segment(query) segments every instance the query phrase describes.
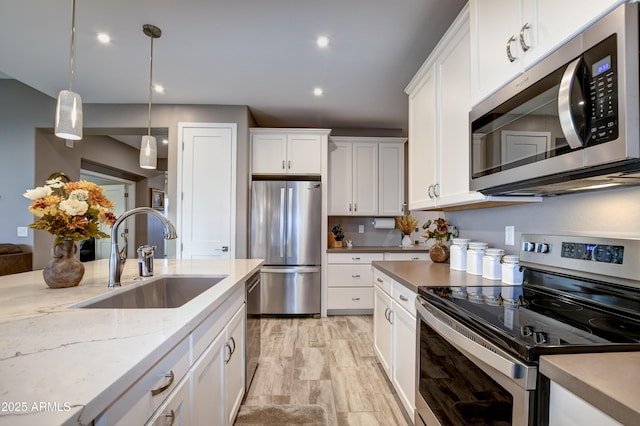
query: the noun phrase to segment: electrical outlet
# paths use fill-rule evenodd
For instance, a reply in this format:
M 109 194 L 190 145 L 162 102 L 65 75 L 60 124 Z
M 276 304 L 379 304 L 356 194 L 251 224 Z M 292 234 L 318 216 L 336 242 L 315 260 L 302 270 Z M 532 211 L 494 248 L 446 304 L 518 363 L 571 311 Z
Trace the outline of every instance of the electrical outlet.
M 28 235 L 28 228 L 26 227 L 17 227 L 17 236 L 20 237 L 27 237 Z
M 359 231 L 357 232 L 361 233 L 364 233 L 364 225 L 359 225 Z
M 515 227 L 513 226 L 505 226 L 505 245 L 510 246 L 514 246 L 515 244 Z

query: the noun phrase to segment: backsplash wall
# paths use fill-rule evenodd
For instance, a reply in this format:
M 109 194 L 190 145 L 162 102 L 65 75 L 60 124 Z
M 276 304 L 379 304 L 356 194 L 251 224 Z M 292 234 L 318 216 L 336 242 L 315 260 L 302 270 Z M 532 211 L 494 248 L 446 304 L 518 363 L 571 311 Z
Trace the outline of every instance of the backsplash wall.
M 602 236 L 621 238 L 640 238 L 640 187 L 622 189 L 612 189 L 581 194 L 575 194 L 544 198 L 541 203 L 537 203 L 482 209 L 450 212 L 444 214 L 451 224 L 457 226 L 460 232 L 460 237 L 487 242 L 493 247 L 503 248 L 509 254 L 518 254 L 521 233 L 563 234 Z M 515 227 L 515 246 L 505 246 L 504 227 L 510 225 Z

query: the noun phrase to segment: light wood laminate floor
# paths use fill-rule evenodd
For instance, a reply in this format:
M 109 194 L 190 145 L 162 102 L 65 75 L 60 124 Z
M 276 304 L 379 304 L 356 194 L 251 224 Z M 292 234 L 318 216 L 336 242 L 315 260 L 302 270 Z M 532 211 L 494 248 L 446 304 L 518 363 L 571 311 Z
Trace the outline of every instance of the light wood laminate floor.
M 249 405 L 292 404 L 318 404 L 326 409 L 329 426 L 340 425 L 387 426 L 398 425 L 405 426 L 410 424 L 399 404 L 396 394 L 378 363 L 373 348 L 373 316 L 331 316 L 323 318 L 262 318 L 262 341 L 260 363 L 244 404 Z

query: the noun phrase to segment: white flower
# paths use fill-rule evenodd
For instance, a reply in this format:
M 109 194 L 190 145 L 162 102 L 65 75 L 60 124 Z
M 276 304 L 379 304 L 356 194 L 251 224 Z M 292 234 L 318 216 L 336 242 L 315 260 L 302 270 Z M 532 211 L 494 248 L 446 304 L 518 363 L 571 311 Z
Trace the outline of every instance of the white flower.
M 88 211 L 89 205 L 84 201 L 73 199 L 69 199 L 59 202 L 59 209 L 72 216 L 78 216 L 83 215 Z
M 69 199 L 82 201 L 86 201 L 88 198 L 88 191 L 86 190 L 85 190 L 80 189 L 72 191 L 69 195 Z
M 22 195 L 25 197 L 31 200 L 35 200 L 48 196 L 52 194 L 52 190 L 50 186 L 46 186 L 42 187 L 37 187 L 33 189 L 28 190 Z

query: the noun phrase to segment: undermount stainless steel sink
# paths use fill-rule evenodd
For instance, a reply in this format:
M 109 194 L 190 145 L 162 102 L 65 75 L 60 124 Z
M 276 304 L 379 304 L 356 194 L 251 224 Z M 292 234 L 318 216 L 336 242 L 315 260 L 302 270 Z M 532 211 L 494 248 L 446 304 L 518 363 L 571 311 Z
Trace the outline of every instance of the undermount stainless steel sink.
M 139 309 L 162 308 L 178 308 L 212 287 L 224 279 L 227 275 L 217 276 L 163 276 L 156 279 L 114 290 L 113 293 L 97 297 L 73 306 L 75 308 L 92 308 Z

